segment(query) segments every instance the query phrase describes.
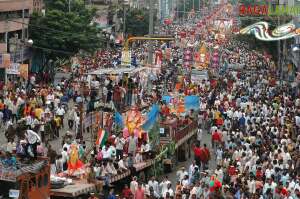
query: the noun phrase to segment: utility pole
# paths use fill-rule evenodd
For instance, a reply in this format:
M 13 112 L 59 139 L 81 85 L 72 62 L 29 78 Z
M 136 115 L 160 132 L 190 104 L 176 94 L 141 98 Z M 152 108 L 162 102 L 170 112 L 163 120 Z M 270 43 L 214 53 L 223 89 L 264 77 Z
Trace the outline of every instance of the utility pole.
M 183 23 L 185 21 L 186 7 L 186 0 L 184 0 L 184 6 L 183 19 Z
M 280 82 L 282 82 L 283 70 L 281 62 L 281 43 L 279 39 L 278 42 L 277 48 L 278 52 L 278 68 L 280 71 Z M 278 21 L 278 25 L 276 26 L 280 26 L 280 16 L 279 15 L 277 19 Z M 280 0 L 278 0 L 278 7 L 280 4 Z
M 153 34 L 154 28 L 154 5 L 153 0 L 149 0 L 149 12 L 150 10 L 149 19 L 149 36 L 150 38 Z M 148 60 L 148 64 L 150 64 L 151 66 L 153 59 L 153 45 L 152 41 L 149 41 L 149 47 Z
M 71 12 L 71 0 L 68 0 L 68 12 Z
M 125 0 L 123 0 L 123 39 L 125 42 L 125 38 L 126 26 L 126 15 L 125 4 Z
M 23 65 L 24 53 L 24 48 L 23 46 L 25 42 L 25 31 L 24 27 L 25 21 L 25 12 L 24 7 L 23 5 L 22 14 L 22 37 L 21 35 L 22 41 L 20 42 L 21 46 L 21 62 Z

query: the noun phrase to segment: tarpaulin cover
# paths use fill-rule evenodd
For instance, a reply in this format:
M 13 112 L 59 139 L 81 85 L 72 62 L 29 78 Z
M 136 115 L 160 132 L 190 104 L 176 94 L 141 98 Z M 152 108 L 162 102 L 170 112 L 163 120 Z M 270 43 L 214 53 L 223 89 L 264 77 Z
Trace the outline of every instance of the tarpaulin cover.
M 118 112 L 116 112 L 114 118 L 115 119 L 115 123 L 119 126 L 123 128 L 124 126 L 122 115 Z
M 151 109 L 149 113 L 148 112 L 146 120 L 145 122 L 142 126 L 142 128 L 146 131 L 150 130 L 153 125 L 154 125 L 159 115 L 159 106 L 156 104 L 154 104 Z
M 200 101 L 199 96 L 191 95 L 193 96 L 186 96 L 184 99 L 185 110 L 187 111 L 192 109 L 197 110 L 200 108 Z
M 167 105 L 168 104 L 171 102 L 172 97 L 170 96 L 163 96 L 162 99 L 162 101 L 165 101 Z

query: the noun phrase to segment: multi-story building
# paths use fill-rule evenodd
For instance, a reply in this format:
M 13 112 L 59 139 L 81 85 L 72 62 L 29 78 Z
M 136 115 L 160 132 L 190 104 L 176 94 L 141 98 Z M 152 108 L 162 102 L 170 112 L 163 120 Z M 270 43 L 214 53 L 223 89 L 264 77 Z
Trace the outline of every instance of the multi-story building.
M 38 12 L 42 12 L 43 8 L 44 10 L 44 5 L 43 0 L 33 0 L 33 11 Z
M 0 0 L 0 68 L 3 68 L 4 57 L 10 57 L 10 63 L 28 63 L 30 56 L 29 50 L 24 43 L 28 38 L 28 29 L 29 17 L 33 10 L 33 4 L 32 0 Z

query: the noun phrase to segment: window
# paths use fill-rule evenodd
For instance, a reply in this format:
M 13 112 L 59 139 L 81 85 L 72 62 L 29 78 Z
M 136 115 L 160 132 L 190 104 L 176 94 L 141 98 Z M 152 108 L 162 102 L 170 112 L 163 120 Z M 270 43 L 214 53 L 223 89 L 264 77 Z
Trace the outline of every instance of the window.
M 39 175 L 38 180 L 38 188 L 41 188 L 42 186 L 42 175 Z
M 8 12 L 0 12 L 0 21 L 3 21 L 7 19 Z
M 0 33 L 0 43 L 5 43 L 5 33 Z
M 48 174 L 45 174 L 44 176 L 44 180 L 43 183 L 44 181 L 44 186 L 48 186 Z
M 29 184 L 29 188 L 30 190 L 35 189 L 36 185 L 36 177 L 34 177 L 36 176 L 32 177 Z
M 29 9 L 25 9 L 24 12 L 24 18 L 29 18 Z

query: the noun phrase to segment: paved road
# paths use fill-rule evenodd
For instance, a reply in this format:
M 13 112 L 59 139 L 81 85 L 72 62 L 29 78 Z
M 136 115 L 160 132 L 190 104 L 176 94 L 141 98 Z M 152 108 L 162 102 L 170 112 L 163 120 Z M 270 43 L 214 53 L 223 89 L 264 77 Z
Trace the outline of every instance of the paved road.
M 175 191 L 176 183 L 176 178 L 177 180 L 176 172 L 181 169 L 180 168 L 184 166 L 188 172 L 189 167 L 194 159 L 194 155 L 192 151 L 191 157 L 187 160 L 183 162 L 178 162 L 178 163 L 171 173 L 167 175 L 172 183 L 172 186 Z M 202 147 L 205 142 L 209 148 L 211 153 L 211 157 L 212 157 L 210 162 L 209 163 L 209 169 L 212 170 L 216 169 L 216 165 L 215 154 L 213 150 L 212 151 L 211 140 L 211 135 L 206 132 L 208 131 L 204 131 L 203 136 L 203 140 L 201 143 Z
M 67 120 L 65 117 L 64 122 L 64 128 L 61 129 L 59 133 L 59 138 L 49 141 L 50 145 L 51 143 L 52 148 L 58 152 L 62 149 L 62 139 L 67 132 L 70 131 L 72 132 L 73 131 L 68 128 Z M 2 127 L 0 127 L 0 146 L 2 146 L 6 144 L 7 142 L 7 140 L 4 134 L 5 129 L 2 125 Z M 84 135 L 83 133 L 84 140 L 86 140 L 87 147 L 91 146 L 91 133 L 85 133 Z M 71 99 L 68 105 L 69 109 L 75 105 Z

